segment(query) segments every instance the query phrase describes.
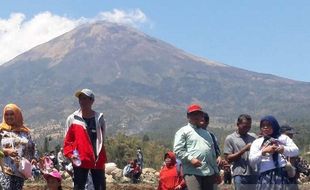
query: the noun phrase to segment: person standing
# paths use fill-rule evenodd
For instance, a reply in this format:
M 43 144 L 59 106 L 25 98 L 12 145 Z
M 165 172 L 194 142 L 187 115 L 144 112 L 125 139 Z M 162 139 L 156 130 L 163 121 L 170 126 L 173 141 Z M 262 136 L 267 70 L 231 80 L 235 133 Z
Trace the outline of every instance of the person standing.
M 24 125 L 22 113 L 20 108 L 15 104 L 7 104 L 3 110 L 3 119 L 0 125 L 1 136 L 2 136 L 1 144 L 3 148 L 4 158 L 4 171 L 0 171 L 0 182 L 2 189 L 7 190 L 22 190 L 24 183 L 25 179 L 29 177 L 26 173 L 31 172 L 31 166 L 21 170 L 18 167 L 22 159 L 27 159 L 30 165 L 29 159 L 30 161 L 34 156 L 35 146 L 31 138 L 30 133 L 30 129 Z
M 67 129 L 64 141 L 64 156 L 70 159 L 73 163 L 74 187 L 75 190 L 84 190 L 87 182 L 88 173 L 90 170 L 95 190 L 106 190 L 105 173 L 106 152 L 104 147 L 105 125 L 105 121 L 102 113 L 97 112 L 92 109 L 92 106 L 95 100 L 95 94 L 89 89 L 83 89 L 75 93 L 75 95 L 79 101 L 80 109 L 68 116 L 66 124 Z M 76 162 L 80 160 L 80 163 Z
M 203 112 L 201 106 L 197 104 L 192 104 L 187 108 L 187 112 L 188 124 L 178 130 L 175 135 L 174 140 L 174 151 L 178 159 L 182 161 L 184 177 L 189 190 L 212 190 L 217 188 L 217 181 L 219 174 L 219 170 L 216 161 L 216 153 L 214 148 L 214 144 L 211 136 L 209 132 L 201 127 L 201 124 L 204 120 L 203 116 Z
M 62 170 L 60 171 L 64 170 L 64 160 L 63 149 L 62 146 L 57 154 L 57 157 L 59 170 Z
M 293 157 L 299 155 L 299 149 L 295 144 L 292 139 L 287 136 L 280 133 L 280 127 L 277 120 L 272 116 L 266 116 L 261 119 L 260 124 L 260 128 L 262 136 L 254 141 L 250 149 L 249 158 L 250 163 L 253 167 L 257 167 L 259 170 L 259 178 L 257 183 L 256 190 L 287 190 L 291 189 L 289 184 L 291 184 L 289 180 L 288 173 L 286 170 L 286 157 Z
M 140 147 L 138 147 L 137 150 L 137 155 L 136 153 L 138 165 L 140 166 L 142 172 L 143 167 L 143 164 L 144 160 L 142 151 Z
M 299 189 L 298 185 L 298 181 L 299 175 L 301 171 L 300 171 L 298 166 L 299 164 L 300 159 L 297 155 L 297 157 L 287 157 L 287 160 L 289 160 L 291 164 L 295 167 L 296 173 L 294 177 L 289 177 L 290 184 L 290 190 L 297 190 Z M 280 133 L 287 136 L 293 140 L 294 136 L 296 133 L 295 129 L 292 127 L 288 125 L 282 125 L 280 128 Z
M 164 156 L 164 164 L 159 173 L 159 183 L 157 189 L 158 190 L 185 190 L 186 186 L 184 178 L 183 179 L 182 165 L 178 163 L 177 162 L 175 154 L 172 151 L 168 151 Z
M 237 130 L 233 133 L 227 136 L 224 143 L 224 155 L 226 160 L 230 163 L 232 163 L 232 169 L 234 185 L 236 190 L 245 190 L 249 189 L 251 185 L 255 186 L 257 179 L 257 174 L 254 170 L 250 165 L 249 160 L 249 152 L 252 142 L 256 139 L 256 135 L 253 133 L 249 133 L 251 126 L 252 120 L 250 116 L 246 114 L 242 114 L 238 117 L 237 124 Z
M 218 166 L 221 167 L 223 164 L 224 163 L 221 157 L 221 152 L 220 150 L 218 141 L 216 137 L 212 132 L 208 130 L 209 122 L 210 119 L 208 113 L 206 112 L 205 111 L 203 115 L 204 119 L 204 121 L 205 122 L 201 123 L 201 127 L 209 132 L 211 136 L 213 141 L 216 154 L 217 160 L 216 158 Z
M 296 132 L 294 128 L 288 125 L 282 125 L 280 128 L 280 133 L 286 135 L 292 139 L 293 139 L 295 134 L 296 134 Z

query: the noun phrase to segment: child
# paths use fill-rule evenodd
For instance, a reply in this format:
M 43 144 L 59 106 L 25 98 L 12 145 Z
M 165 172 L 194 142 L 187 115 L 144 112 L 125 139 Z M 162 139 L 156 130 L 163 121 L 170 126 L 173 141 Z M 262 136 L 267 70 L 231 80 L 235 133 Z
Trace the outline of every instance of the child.
M 61 183 L 61 175 L 55 168 L 54 170 L 48 173 L 46 173 L 43 175 L 47 183 L 47 189 L 50 190 L 62 190 Z
M 177 162 L 175 154 L 171 151 L 169 151 L 165 154 L 164 158 L 165 164 L 160 171 L 159 180 L 159 185 L 157 190 L 182 190 L 186 188 L 185 179 L 184 181 L 181 164 Z

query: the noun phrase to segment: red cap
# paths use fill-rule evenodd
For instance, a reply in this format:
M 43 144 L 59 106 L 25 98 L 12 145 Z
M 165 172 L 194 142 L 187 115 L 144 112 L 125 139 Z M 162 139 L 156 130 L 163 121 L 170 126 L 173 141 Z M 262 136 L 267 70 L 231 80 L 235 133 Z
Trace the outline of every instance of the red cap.
M 188 106 L 187 111 L 187 113 L 191 113 L 197 111 L 201 111 L 202 113 L 202 109 L 200 105 L 196 104 L 190 104 L 192 105 Z

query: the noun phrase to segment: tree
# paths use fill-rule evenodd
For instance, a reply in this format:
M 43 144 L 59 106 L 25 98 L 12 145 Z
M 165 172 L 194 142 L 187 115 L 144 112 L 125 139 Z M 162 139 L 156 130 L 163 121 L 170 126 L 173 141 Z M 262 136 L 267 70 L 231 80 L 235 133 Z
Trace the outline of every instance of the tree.
M 144 142 L 148 142 L 150 139 L 148 135 L 146 133 L 143 137 L 142 141 Z

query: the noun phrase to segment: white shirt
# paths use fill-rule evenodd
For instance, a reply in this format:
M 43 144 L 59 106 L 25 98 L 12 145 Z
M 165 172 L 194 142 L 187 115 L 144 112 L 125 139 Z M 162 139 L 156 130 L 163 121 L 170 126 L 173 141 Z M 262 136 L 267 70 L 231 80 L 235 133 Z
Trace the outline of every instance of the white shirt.
M 253 142 L 250 149 L 249 158 L 250 163 L 253 168 L 258 168 L 260 173 L 276 168 L 272 157 L 272 154 L 263 156 L 262 153 L 262 144 L 264 140 L 264 137 L 260 137 L 254 141 Z M 278 158 L 278 162 L 280 167 L 284 167 L 286 163 L 285 157 L 293 157 L 298 155 L 299 154 L 299 150 L 295 143 L 294 143 L 292 139 L 285 135 L 280 135 L 277 140 L 278 140 L 279 144 L 284 147 L 284 151 L 283 154 L 279 154 Z

